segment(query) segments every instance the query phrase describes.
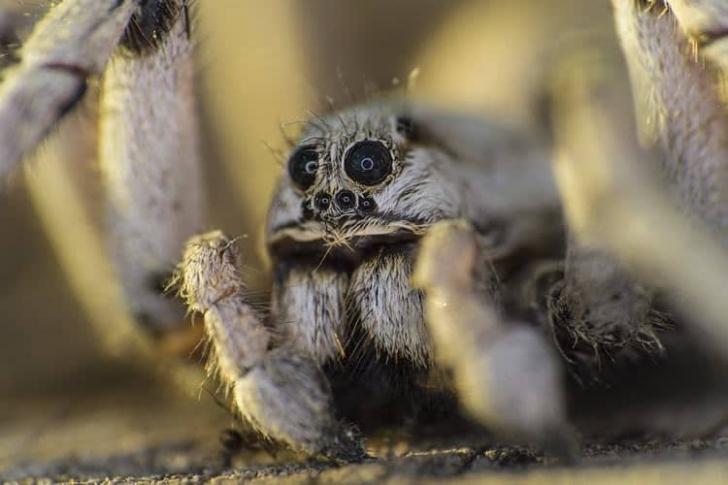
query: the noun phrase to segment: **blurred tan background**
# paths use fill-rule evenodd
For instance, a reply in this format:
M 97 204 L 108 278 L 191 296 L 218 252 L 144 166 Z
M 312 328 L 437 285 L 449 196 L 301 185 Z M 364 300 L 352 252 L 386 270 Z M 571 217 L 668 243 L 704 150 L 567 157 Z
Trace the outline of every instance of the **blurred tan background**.
M 259 257 L 258 243 L 270 191 L 281 169 L 271 149 L 283 149 L 280 128 L 295 134 L 296 122 L 329 109 L 330 98 L 337 107 L 365 99 L 373 91 L 402 91 L 412 71 L 419 73 L 415 84 L 408 89 L 407 96 L 529 125 L 544 123 L 545 85 L 562 52 L 589 41 L 608 51 L 617 51 L 608 0 L 369 0 L 365 1 L 311 0 L 197 0 L 195 36 L 198 40 L 199 102 L 203 123 L 207 183 L 210 201 L 210 228 L 220 227 L 228 233 L 249 235 L 242 244 L 246 272 L 253 284 L 265 285 L 265 268 Z M 95 383 L 106 362 L 98 348 L 86 314 L 71 290 L 57 253 L 47 238 L 28 191 L 27 177 L 37 182 L 54 183 L 39 165 L 53 161 L 41 151 L 26 173 L 17 173 L 0 194 L 0 331 L 0 406 L 3 396 L 30 394 Z M 95 125 L 92 88 L 87 105 L 71 121 L 81 156 L 76 162 L 83 177 L 94 178 L 93 139 Z M 0 30 L 6 29 L 6 18 L 14 18 L 21 39 L 49 2 L 40 1 L 0 0 Z

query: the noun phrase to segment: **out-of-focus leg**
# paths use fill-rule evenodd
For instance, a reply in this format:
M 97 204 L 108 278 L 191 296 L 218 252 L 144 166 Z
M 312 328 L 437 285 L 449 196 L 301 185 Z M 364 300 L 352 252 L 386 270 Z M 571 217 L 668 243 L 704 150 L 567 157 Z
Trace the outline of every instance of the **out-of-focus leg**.
M 704 220 L 724 242 L 728 240 L 728 119 L 717 90 L 715 72 L 710 71 L 689 44 L 672 15 L 662 1 L 618 0 L 614 2 L 618 30 L 630 70 L 643 141 L 660 149 L 659 163 L 653 173 L 664 180 L 684 213 Z M 588 358 L 591 344 L 595 363 L 600 364 L 600 353 L 614 359 L 633 357 L 635 352 L 650 353 L 661 350 L 658 334 L 660 318 L 650 310 L 652 291 L 613 254 L 590 243 L 572 218 L 570 225 L 571 234 L 563 281 L 551 302 L 551 320 L 565 354 L 574 360 Z M 711 33 L 705 41 L 720 42 L 725 33 L 727 7 L 724 2 L 702 0 L 695 2 L 675 1 L 670 3 L 686 31 L 699 38 L 702 32 Z M 557 98 L 573 97 L 585 95 L 579 88 L 591 89 L 595 87 L 582 84 L 575 90 L 574 85 L 560 88 Z M 560 148 L 576 146 L 567 136 L 575 136 L 575 126 L 566 129 L 563 124 Z M 571 195 L 562 173 L 561 182 L 562 194 L 567 201 Z M 595 67 L 586 56 L 583 68 L 587 70 Z M 602 101 L 586 99 L 579 102 L 596 103 L 599 110 Z M 611 197 L 623 197 L 624 187 Z M 579 210 L 588 211 L 596 206 L 586 205 Z M 616 151 L 610 156 L 621 157 L 622 153 Z M 582 160 L 582 172 L 589 170 Z M 615 226 L 611 230 L 615 232 L 625 229 Z M 598 218 L 597 214 L 591 213 L 585 217 Z M 644 166 L 649 158 L 642 155 Z M 621 116 L 616 114 L 612 107 L 610 115 Z M 625 136 L 625 145 L 632 142 Z M 590 120 L 593 126 L 600 121 Z
M 557 356 L 537 327 L 503 320 L 488 299 L 488 295 L 478 291 L 473 277 L 480 259 L 478 245 L 474 233 L 467 223 L 459 221 L 448 221 L 435 224 L 422 242 L 414 276 L 415 285 L 424 290 L 426 319 L 435 349 L 435 357 L 444 365 L 452 369 L 458 394 L 465 408 L 480 421 L 498 431 L 536 440 L 561 452 L 567 452 L 569 444 L 562 391 L 561 372 Z
M 88 77 L 101 73 L 138 4 L 137 0 L 66 0 L 51 9 L 49 13 L 37 26 L 20 53 L 21 61 L 7 77 L 0 88 L 0 159 L 0 180 L 4 179 L 46 136 L 61 118 L 73 108 L 86 92 Z
M 661 2 L 650 2 L 645 6 L 633 0 L 613 0 L 617 28 L 628 65 L 638 112 L 638 123 L 643 137 L 642 141 L 659 149 L 660 172 L 679 199 L 682 210 L 686 213 L 704 220 L 721 240 L 728 243 L 728 111 L 721 101 L 716 85 L 717 78 L 701 57 L 702 51 L 696 51 L 692 48 L 673 15 Z M 716 16 L 721 10 L 725 18 L 726 6 L 719 7 L 719 3 L 703 0 L 696 2 L 671 2 L 683 16 L 692 19 L 690 30 L 697 29 L 697 25 L 714 25 L 698 20 L 710 18 L 720 23 L 720 16 L 712 17 L 709 10 L 700 10 L 713 4 Z
M 170 393 L 181 392 L 180 397 L 198 397 L 203 375 L 199 366 L 187 361 L 190 351 L 199 341 L 199 329 L 165 335 L 164 340 L 153 339 L 140 329 L 130 312 L 113 265 L 107 250 L 99 212 L 89 203 L 93 198 L 96 178 L 92 166 L 95 159 L 94 117 L 74 116 L 62 123 L 57 133 L 49 138 L 32 162 L 25 165 L 25 180 L 33 206 L 46 232 L 55 255 L 69 285 L 89 320 L 93 337 L 105 356 L 120 360 L 126 365 L 134 365 L 138 371 L 156 376 L 160 384 L 168 384 Z M 90 135 L 94 142 L 85 139 Z
M 102 165 L 119 162 L 115 181 L 108 183 L 110 204 L 105 204 L 91 165 L 96 158 L 95 150 L 78 150 L 85 140 L 96 136 L 95 117 L 83 112 L 61 124 L 47 147 L 40 151 L 37 163 L 28 166 L 27 178 L 34 204 L 43 221 L 70 284 L 96 328 L 100 345 L 108 352 L 125 358 L 152 372 L 158 370 L 164 380 L 176 382 L 185 390 L 197 394 L 202 376 L 196 366 L 182 365 L 170 355 L 187 359 L 200 338 L 198 330 L 185 325 L 183 305 L 164 299 L 162 287 L 180 256 L 184 240 L 199 227 L 202 208 L 197 151 L 190 41 L 185 18 L 179 9 L 169 37 L 153 36 L 159 43 L 142 52 L 131 52 L 130 29 L 120 38 L 125 51 L 118 51 L 108 69 L 106 84 L 113 88 L 99 114 L 106 137 L 102 142 Z M 139 19 L 154 5 L 169 5 L 161 2 L 145 2 L 146 8 L 132 8 L 134 25 L 144 25 Z M 134 254 L 129 249 L 129 240 L 146 242 L 152 247 L 147 254 Z M 134 170 L 158 175 L 157 179 L 138 177 L 140 183 L 133 187 L 119 187 L 118 183 L 132 183 Z M 145 308 L 153 307 L 144 323 L 151 322 L 151 334 L 164 339 L 150 339 L 150 332 L 142 332 L 139 322 Z M 140 267 L 154 274 L 141 284 Z M 136 122 L 146 139 L 129 126 Z M 106 210 L 105 205 L 110 205 L 114 216 L 104 217 Z M 170 115 L 160 126 L 160 112 Z M 174 325 L 178 326 L 179 332 L 163 331 Z M 176 201 L 184 189 L 184 197 L 179 205 Z M 151 123 L 150 133 L 143 130 L 147 123 Z M 127 219 L 139 216 L 138 223 Z M 139 207 L 147 203 L 148 212 Z M 70 18 L 65 25 L 74 25 Z M 112 257 L 111 244 L 116 250 Z M 134 146 L 120 146 L 127 142 Z
M 674 19 L 668 13 L 648 10 L 631 0 L 614 0 L 615 11 L 623 45 L 630 64 L 635 97 L 642 104 L 638 120 L 647 121 L 645 141 L 655 141 L 661 152 L 657 157 L 637 146 L 629 101 L 608 68 L 597 58 L 586 56 L 575 63 L 575 68 L 562 70 L 562 80 L 556 91 L 555 114 L 556 142 L 555 171 L 570 229 L 581 245 L 605 251 L 646 285 L 665 290 L 676 307 L 688 315 L 705 343 L 725 353 L 728 348 L 727 304 L 722 293 L 728 284 L 725 274 L 728 259 L 714 236 L 723 236 L 726 187 L 724 183 L 726 138 L 725 114 L 713 88 L 712 80 L 690 53 Z
M 658 333 L 664 326 L 659 314 L 652 309 L 652 292 L 609 252 L 585 244 L 572 235 L 568 240 L 566 256 L 563 267 L 559 269 L 560 279 L 548 288 L 540 288 L 546 295 L 537 295 L 537 301 L 546 301 L 540 312 L 545 318 L 544 323 L 553 332 L 554 340 L 565 359 L 573 376 L 584 386 L 608 384 L 613 371 L 622 364 L 659 355 L 663 349 Z
M 144 19 L 138 19 L 140 40 L 154 36 L 154 43 L 137 45 L 133 32 L 126 33 L 125 44 L 113 58 L 105 71 L 100 106 L 100 161 L 108 205 L 108 237 L 114 261 L 132 313 L 141 324 L 154 333 L 184 324 L 184 316 L 181 306 L 163 295 L 163 285 L 179 258 L 185 241 L 203 227 L 203 200 L 194 81 L 193 46 L 190 36 L 189 16 L 185 14 L 186 3 L 181 0 L 168 0 L 148 3 L 139 13 L 169 22 L 170 32 L 144 32 Z

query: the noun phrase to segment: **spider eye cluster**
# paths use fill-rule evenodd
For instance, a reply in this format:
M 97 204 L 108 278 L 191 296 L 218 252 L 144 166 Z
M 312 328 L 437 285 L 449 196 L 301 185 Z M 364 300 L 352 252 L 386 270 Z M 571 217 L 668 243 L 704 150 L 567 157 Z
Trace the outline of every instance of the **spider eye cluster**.
M 295 151 L 289 159 L 288 165 L 289 175 L 296 185 L 303 190 L 307 189 L 314 183 L 318 164 L 319 155 L 315 148 L 311 146 L 303 146 Z
M 354 181 L 366 186 L 371 186 L 376 185 L 385 180 L 392 170 L 392 158 L 389 149 L 382 143 L 378 141 L 366 140 L 354 144 L 347 150 L 344 160 L 344 169 L 348 177 Z
M 353 144 L 346 152 L 344 158 L 344 170 L 347 176 L 355 182 L 365 186 L 372 186 L 380 184 L 391 174 L 393 162 L 390 151 L 382 142 L 373 140 L 365 140 Z M 289 174 L 294 183 L 302 190 L 306 190 L 313 185 L 319 165 L 319 154 L 315 146 L 305 145 L 293 152 L 288 161 L 288 168 Z

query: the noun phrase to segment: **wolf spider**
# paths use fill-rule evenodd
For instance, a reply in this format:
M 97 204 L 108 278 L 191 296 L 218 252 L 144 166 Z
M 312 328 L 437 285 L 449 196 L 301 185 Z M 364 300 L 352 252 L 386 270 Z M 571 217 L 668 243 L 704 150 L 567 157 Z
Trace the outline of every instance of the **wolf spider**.
M 182 254 L 172 280 L 190 310 L 204 316 L 204 331 L 213 349 L 206 366 L 228 389 L 239 416 L 263 436 L 309 455 L 358 460 L 364 453 L 360 435 L 344 419 L 368 419 L 374 408 L 425 400 L 427 395 L 454 393 L 469 416 L 496 431 L 548 446 L 569 446 L 571 433 L 565 405 L 563 370 L 583 385 L 601 385 L 622 362 L 635 361 L 663 352 L 662 336 L 685 323 L 705 350 L 724 354 L 728 343 L 725 250 L 728 199 L 728 120 L 719 87 L 728 62 L 728 4 L 720 0 L 612 0 L 619 34 L 630 70 L 644 142 L 655 150 L 641 150 L 608 73 L 590 60 L 563 65 L 553 91 L 553 141 L 543 139 L 486 121 L 402 101 L 379 101 L 313 118 L 294 143 L 270 205 L 266 238 L 275 273 L 268 313 L 250 304 L 236 261 L 235 242 L 217 231 L 195 236 L 204 223 L 193 87 L 192 28 L 186 0 L 63 0 L 38 24 L 0 90 L 0 178 L 8 175 L 82 99 L 90 79 L 102 74 L 100 156 L 108 206 L 109 252 L 128 307 L 138 325 L 162 336 L 184 321 L 178 307 L 149 282 L 164 279 Z M 669 309 L 688 317 L 665 316 Z

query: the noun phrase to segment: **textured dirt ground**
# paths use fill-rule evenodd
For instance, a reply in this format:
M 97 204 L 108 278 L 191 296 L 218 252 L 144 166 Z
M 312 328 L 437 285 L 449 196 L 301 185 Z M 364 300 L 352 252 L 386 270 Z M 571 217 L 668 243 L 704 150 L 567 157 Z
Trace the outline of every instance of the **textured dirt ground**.
M 306 462 L 285 454 L 274 457 L 262 450 L 247 449 L 228 459 L 219 440 L 222 431 L 232 424 L 232 418 L 203 391 L 197 401 L 180 398 L 150 381 L 113 371 L 92 391 L 73 390 L 52 396 L 30 396 L 3 401 L 0 408 L 0 478 L 11 481 L 45 479 L 50 482 L 68 481 L 130 483 L 184 483 L 242 481 L 257 483 L 365 483 L 433 482 L 480 483 L 721 483 L 728 479 L 728 438 L 671 442 L 642 440 L 624 440 L 615 443 L 585 444 L 579 464 L 566 466 L 549 457 L 520 446 L 499 446 L 483 435 L 462 435 L 446 438 L 433 437 L 415 442 L 396 435 L 372 437 L 368 442 L 370 457 L 363 463 L 340 466 L 318 462 Z

